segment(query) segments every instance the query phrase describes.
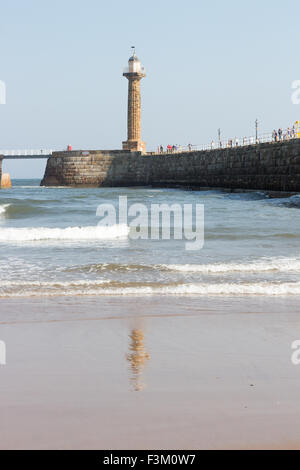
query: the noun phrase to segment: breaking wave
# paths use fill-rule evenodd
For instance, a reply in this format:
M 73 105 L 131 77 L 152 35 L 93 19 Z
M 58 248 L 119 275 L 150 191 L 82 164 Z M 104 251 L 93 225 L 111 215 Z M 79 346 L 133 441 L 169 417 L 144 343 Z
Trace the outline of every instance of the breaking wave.
M 182 265 L 160 265 L 163 269 L 188 273 L 189 272 L 194 273 L 198 272 L 204 274 L 219 274 L 239 272 L 250 273 L 279 272 L 291 272 L 300 271 L 300 259 L 290 258 L 272 258 L 270 259 L 266 259 L 254 261 L 247 263 L 221 263 L 197 265 L 190 264 Z
M 10 205 L 8 204 L 3 204 L 5 205 L 0 205 L 0 217 L 4 215 L 5 215 L 5 214 L 7 210 Z
M 113 272 L 120 272 L 124 273 L 128 272 L 147 271 L 154 271 L 160 269 L 160 265 L 154 265 L 132 264 L 128 264 L 106 263 L 100 264 L 94 264 L 78 266 L 69 267 L 63 270 L 69 272 L 90 273 Z
M 69 241 L 92 240 L 106 240 L 123 238 L 127 238 L 129 234 L 129 227 L 126 225 L 116 225 L 107 227 L 95 226 L 61 228 L 45 228 L 41 227 L 35 228 L 0 228 L 0 242 L 15 242 L 38 241 L 56 240 Z
M 213 297 L 218 296 L 300 296 L 300 282 L 279 283 L 273 282 L 239 283 L 201 283 L 185 284 L 175 283 L 171 284 L 139 283 L 124 283 L 106 280 L 88 281 L 83 281 L 57 282 L 42 282 L 36 281 L 21 282 L 5 281 L 0 283 L 0 297 L 21 297 L 76 296 L 162 296 L 166 295 L 179 296 L 209 296 Z
M 300 272 L 300 259 L 290 258 L 267 258 L 265 259 L 255 260 L 248 263 L 226 263 L 204 264 L 184 264 L 180 265 L 172 264 L 150 265 L 144 264 L 116 264 L 112 263 L 94 264 L 66 268 L 65 271 L 70 272 L 96 273 L 105 272 L 123 272 L 152 271 L 192 273 L 209 274 L 252 273 L 264 273 L 281 272 L 285 273 L 292 272 Z

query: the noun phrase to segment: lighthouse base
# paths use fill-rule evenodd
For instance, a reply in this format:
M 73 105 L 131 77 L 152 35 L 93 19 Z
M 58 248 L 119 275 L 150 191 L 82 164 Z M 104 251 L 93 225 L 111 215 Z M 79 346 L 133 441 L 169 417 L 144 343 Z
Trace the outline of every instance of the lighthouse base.
M 139 151 L 143 153 L 146 153 L 146 143 L 139 140 L 130 140 L 122 143 L 122 146 L 123 150 L 135 152 L 135 151 Z

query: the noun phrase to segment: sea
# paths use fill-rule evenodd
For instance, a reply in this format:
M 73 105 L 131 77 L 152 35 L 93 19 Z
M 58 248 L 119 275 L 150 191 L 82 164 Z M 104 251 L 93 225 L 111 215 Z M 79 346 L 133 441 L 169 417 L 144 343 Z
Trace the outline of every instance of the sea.
M 300 296 L 300 195 L 273 198 L 263 191 L 232 193 L 217 190 L 195 191 L 180 189 L 148 188 L 92 188 L 40 187 L 40 179 L 28 180 L 13 180 L 13 189 L 0 191 L 0 297 L 47 297 L 64 296 L 81 297 L 122 296 L 147 297 L 156 296 L 191 297 Z M 127 196 L 128 205 L 141 204 L 150 210 L 153 204 L 204 205 L 204 244 L 202 249 L 188 251 L 185 239 L 161 239 L 133 239 L 130 225 L 116 223 L 108 227 L 99 226 L 98 206 L 105 204 L 118 208 L 119 198 Z

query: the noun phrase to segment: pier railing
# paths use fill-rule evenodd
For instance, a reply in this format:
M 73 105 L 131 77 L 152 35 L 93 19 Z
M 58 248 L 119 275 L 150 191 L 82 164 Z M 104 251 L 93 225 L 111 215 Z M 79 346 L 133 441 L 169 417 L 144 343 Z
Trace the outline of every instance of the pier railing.
M 283 130 L 281 135 L 270 133 L 261 134 L 257 136 L 245 137 L 239 138 L 237 137 L 219 141 L 213 141 L 209 144 L 203 145 L 195 145 L 190 144 L 185 146 L 177 145 L 171 148 L 164 148 L 162 153 L 161 151 L 151 152 L 152 155 L 163 153 L 176 153 L 198 151 L 212 151 L 218 149 L 223 149 L 237 147 L 243 147 L 251 145 L 257 145 L 263 143 L 271 143 L 282 142 L 300 138 L 300 133 L 298 130 L 288 129 L 287 130 Z
M 29 157 L 34 156 L 38 156 L 51 155 L 53 151 L 52 149 L 38 149 L 12 150 L 1 150 L 0 148 L 0 155 L 16 157 L 19 156 Z

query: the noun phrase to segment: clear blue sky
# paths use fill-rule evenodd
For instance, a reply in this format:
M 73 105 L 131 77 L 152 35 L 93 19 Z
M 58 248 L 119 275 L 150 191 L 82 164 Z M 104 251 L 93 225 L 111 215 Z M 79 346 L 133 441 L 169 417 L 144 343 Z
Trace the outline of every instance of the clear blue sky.
M 149 150 L 154 149 L 159 144 L 201 144 L 216 139 L 217 130 L 220 126 L 224 138 L 254 134 L 254 122 L 257 117 L 261 121 L 261 132 L 288 126 L 300 117 L 300 107 L 291 104 L 291 82 L 300 78 L 299 61 L 299 30 L 300 0 L 243 0 L 209 0 L 150 0 L 110 0 L 0 0 L 0 79 L 7 83 L 7 105 L 0 105 L 0 148 L 64 148 L 69 144 L 81 149 L 117 149 L 126 138 L 127 80 L 122 77 L 122 68 L 127 65 L 131 45 L 136 45 L 137 54 L 147 69 L 147 76 L 142 82 L 142 131 Z M 4 170 L 10 172 L 12 177 L 42 177 L 44 162 L 34 161 L 4 162 Z

